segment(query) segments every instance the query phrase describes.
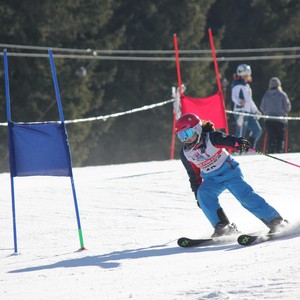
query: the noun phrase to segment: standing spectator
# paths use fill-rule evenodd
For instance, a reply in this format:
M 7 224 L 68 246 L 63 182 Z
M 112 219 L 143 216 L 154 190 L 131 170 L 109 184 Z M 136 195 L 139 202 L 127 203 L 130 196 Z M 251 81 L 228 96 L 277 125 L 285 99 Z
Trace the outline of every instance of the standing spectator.
M 257 116 L 251 116 L 235 115 L 236 125 L 236 136 L 245 136 L 249 133 L 250 138 L 253 142 L 253 148 L 256 149 L 257 142 L 260 138 L 262 133 L 262 129 L 258 121 L 257 115 L 261 115 L 261 114 L 253 100 L 252 95 L 252 90 L 249 84 L 252 82 L 252 77 L 251 66 L 244 64 L 240 64 L 237 68 L 236 74 L 233 82 L 232 83 L 232 100 L 234 104 L 234 112 L 242 112 L 252 114 Z
M 269 82 L 269 89 L 265 93 L 262 99 L 261 103 L 260 108 L 265 115 L 272 116 L 277 116 L 286 117 L 288 113 L 291 109 L 291 104 L 289 99 L 286 93 L 282 89 L 280 80 L 276 77 L 272 77 Z M 283 148 L 285 131 L 285 126 L 288 120 L 282 119 L 266 119 L 265 124 L 268 136 L 268 146 L 267 153 L 281 153 Z

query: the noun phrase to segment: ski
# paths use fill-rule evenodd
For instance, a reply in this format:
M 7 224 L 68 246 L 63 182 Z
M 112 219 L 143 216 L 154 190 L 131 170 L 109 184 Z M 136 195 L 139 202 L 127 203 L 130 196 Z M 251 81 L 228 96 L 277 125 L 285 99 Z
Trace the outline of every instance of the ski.
M 182 237 L 177 240 L 177 244 L 181 247 L 185 248 L 209 246 L 230 243 L 237 241 L 239 245 L 244 246 L 249 246 L 258 244 L 262 243 L 278 238 L 288 235 L 289 231 L 280 231 L 282 232 L 270 233 L 262 232 L 258 232 L 247 234 L 234 235 L 228 236 L 224 236 L 213 238 L 207 238 L 193 239 L 185 237 Z
M 194 247 L 198 247 L 224 244 L 225 243 L 230 243 L 235 241 L 236 239 L 236 235 L 230 235 L 228 236 L 224 236 L 213 238 L 207 238 L 193 239 L 185 237 L 182 237 L 177 240 L 177 244 L 181 247 L 186 248 Z
M 195 247 L 206 246 L 214 244 L 214 240 L 211 238 L 196 239 L 192 239 L 184 237 L 177 239 L 177 244 L 181 247 L 186 248 L 191 247 Z
M 265 233 L 267 234 L 243 234 L 239 236 L 238 235 L 237 241 L 240 245 L 244 246 L 248 246 L 257 244 L 265 242 L 271 240 L 275 237 L 276 237 L 276 234 L 271 234 Z

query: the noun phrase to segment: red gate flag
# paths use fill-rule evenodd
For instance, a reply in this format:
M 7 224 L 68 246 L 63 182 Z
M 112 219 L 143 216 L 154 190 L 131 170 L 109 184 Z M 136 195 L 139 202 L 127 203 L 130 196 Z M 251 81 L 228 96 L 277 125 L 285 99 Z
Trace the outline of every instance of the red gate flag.
M 215 128 L 219 129 L 223 128 L 227 128 L 226 121 L 226 115 L 224 109 L 222 97 L 220 92 L 218 92 L 211 96 L 204 98 L 194 98 L 182 95 L 181 100 L 181 108 L 182 114 L 191 113 L 198 115 L 201 119 L 205 120 L 209 120 L 215 124 Z

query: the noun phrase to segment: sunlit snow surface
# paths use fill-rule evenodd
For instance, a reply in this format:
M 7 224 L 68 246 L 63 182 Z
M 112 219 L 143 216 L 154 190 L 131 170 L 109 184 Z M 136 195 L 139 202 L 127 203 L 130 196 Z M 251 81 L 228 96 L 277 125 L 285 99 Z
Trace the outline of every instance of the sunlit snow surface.
M 12 215 L 9 174 L 0 174 L 0 299 L 24 300 L 47 299 L 70 300 L 81 299 L 149 299 L 153 300 L 184 299 L 254 299 L 300 299 L 300 168 L 295 167 L 262 155 L 234 156 L 240 162 L 246 181 L 287 219 L 294 225 L 289 236 L 254 246 L 242 247 L 233 242 L 220 245 L 189 249 L 179 248 L 176 243 L 177 238 L 184 236 L 195 238 L 210 236 L 213 230 L 196 203 L 184 168 L 179 160 L 146 162 L 74 169 L 74 176 L 78 200 L 84 243 L 87 250 L 78 252 L 80 245 L 70 181 L 69 177 L 15 177 L 16 208 L 18 241 L 18 254 L 14 255 Z M 249 232 L 267 229 L 263 223 L 246 211 L 230 193 L 224 192 L 219 199 L 231 221 L 236 223 L 240 231 Z M 300 153 L 275 155 L 280 158 L 300 165 Z

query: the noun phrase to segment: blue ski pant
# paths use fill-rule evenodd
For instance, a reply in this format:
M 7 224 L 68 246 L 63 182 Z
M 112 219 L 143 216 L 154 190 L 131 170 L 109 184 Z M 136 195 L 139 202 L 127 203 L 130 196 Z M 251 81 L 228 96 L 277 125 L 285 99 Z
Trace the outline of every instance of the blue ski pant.
M 257 142 L 258 142 L 262 134 L 262 129 L 257 118 L 250 116 L 245 116 L 244 119 L 243 129 L 242 136 L 246 136 L 247 135 L 247 131 L 250 131 L 251 133 L 251 137 L 254 139 L 253 144 L 253 148 L 256 149 Z
M 248 116 L 243 116 L 243 123 L 240 127 L 238 124 L 238 119 L 242 116 L 238 115 L 235 115 L 236 125 L 236 130 L 235 135 L 239 137 L 247 137 L 247 133 L 248 134 L 253 138 L 253 148 L 256 149 L 257 144 L 262 134 L 262 129 L 259 122 L 256 117 Z
M 201 174 L 202 178 L 204 179 L 197 192 L 197 198 L 201 208 L 214 228 L 220 220 L 217 214 L 217 210 L 221 208 L 218 197 L 225 189 L 229 190 L 240 203 L 246 209 L 259 219 L 268 222 L 274 218 L 280 217 L 280 214 L 261 197 L 253 189 L 244 179 L 238 163 L 230 155 L 222 166 L 218 170 L 205 174 Z

